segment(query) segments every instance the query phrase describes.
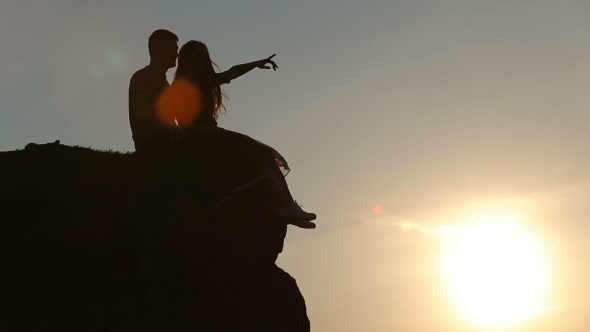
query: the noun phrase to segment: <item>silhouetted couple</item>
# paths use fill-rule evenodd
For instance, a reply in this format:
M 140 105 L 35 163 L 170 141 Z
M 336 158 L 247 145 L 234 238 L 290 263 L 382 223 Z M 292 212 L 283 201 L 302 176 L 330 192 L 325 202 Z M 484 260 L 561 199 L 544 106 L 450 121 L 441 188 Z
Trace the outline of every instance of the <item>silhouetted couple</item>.
M 274 55 L 265 59 L 235 66 L 224 72 L 217 73 L 214 69 L 215 63 L 211 60 L 206 45 L 198 41 L 188 41 L 178 52 L 178 37 L 172 32 L 165 30 L 157 30 L 149 37 L 148 46 L 151 64 L 133 74 L 129 88 L 129 118 L 135 147 L 138 152 L 148 151 L 161 146 L 160 142 L 175 139 L 197 141 L 198 146 L 206 145 L 207 158 L 213 158 L 216 165 L 225 173 L 221 175 L 234 181 L 233 189 L 212 209 L 214 210 L 254 188 L 266 188 L 279 205 L 278 218 L 302 228 L 315 228 L 315 224 L 310 221 L 316 218 L 315 214 L 304 211 L 291 195 L 284 178 L 289 170 L 286 160 L 274 149 L 245 135 L 223 129 L 217 126 L 217 120 L 225 110 L 223 103 L 221 85 L 241 76 L 256 68 L 276 70 L 277 66 L 272 59 Z M 168 69 L 175 67 L 178 57 L 178 66 L 174 80 L 170 86 L 165 75 Z M 233 168 L 240 167 L 240 175 L 234 174 Z

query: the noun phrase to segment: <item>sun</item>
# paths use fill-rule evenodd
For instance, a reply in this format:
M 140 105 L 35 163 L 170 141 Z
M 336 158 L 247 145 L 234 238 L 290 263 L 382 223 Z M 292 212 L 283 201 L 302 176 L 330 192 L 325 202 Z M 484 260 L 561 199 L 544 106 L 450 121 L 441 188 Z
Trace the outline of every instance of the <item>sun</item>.
M 520 227 L 517 218 L 502 215 L 498 216 L 490 215 L 474 219 L 463 227 L 459 227 L 449 235 L 449 241 L 442 262 L 442 269 L 445 279 L 461 315 L 466 320 L 483 327 L 493 328 L 514 326 L 534 317 L 542 311 L 548 280 L 548 268 L 542 248 L 529 233 Z

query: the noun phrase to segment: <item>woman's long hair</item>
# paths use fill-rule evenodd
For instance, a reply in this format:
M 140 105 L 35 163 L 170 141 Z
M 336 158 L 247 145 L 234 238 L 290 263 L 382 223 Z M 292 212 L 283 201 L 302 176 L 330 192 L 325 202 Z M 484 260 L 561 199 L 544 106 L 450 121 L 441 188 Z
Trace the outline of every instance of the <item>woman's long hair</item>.
M 212 102 L 213 110 L 210 111 L 216 121 L 225 111 L 222 98 L 226 97 L 220 86 L 213 84 L 212 78 L 216 73 L 214 66 L 220 71 L 219 67 L 211 59 L 207 48 L 205 44 L 199 41 L 191 40 L 182 46 L 179 52 L 178 59 L 178 66 L 175 75 L 175 80 L 183 78 L 190 81 L 198 87 L 203 95 L 203 102 L 209 98 Z M 206 54 L 207 62 L 201 70 L 191 58 L 191 53 L 198 48 L 204 49 Z M 206 101 L 204 105 L 208 104 Z

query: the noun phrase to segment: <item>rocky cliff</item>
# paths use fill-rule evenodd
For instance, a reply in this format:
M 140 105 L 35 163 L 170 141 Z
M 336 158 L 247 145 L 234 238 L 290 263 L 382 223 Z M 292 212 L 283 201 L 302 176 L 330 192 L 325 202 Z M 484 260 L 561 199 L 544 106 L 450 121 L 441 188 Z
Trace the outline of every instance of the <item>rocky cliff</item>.
M 303 298 L 293 278 L 274 264 L 278 254 L 282 251 L 287 225 L 273 218 L 276 206 L 263 192 L 253 192 L 239 200 L 234 200 L 215 213 L 210 213 L 208 209 L 232 187 L 211 174 L 212 166 L 200 156 L 183 149 L 145 156 L 56 144 L 30 144 L 23 150 L 0 152 L 0 209 L 2 254 L 8 292 L 2 296 L 8 308 L 0 321 L 2 331 L 310 331 L 310 326 Z

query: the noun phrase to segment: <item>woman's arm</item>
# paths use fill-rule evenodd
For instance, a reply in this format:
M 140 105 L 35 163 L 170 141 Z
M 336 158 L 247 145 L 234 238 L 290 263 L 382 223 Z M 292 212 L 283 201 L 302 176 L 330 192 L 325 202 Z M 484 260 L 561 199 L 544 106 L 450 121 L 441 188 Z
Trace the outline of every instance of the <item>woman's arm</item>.
M 215 80 L 219 85 L 224 84 L 228 84 L 232 80 L 237 78 L 247 73 L 256 68 L 266 69 L 270 69 L 269 64 L 273 67 L 271 68 L 276 71 L 278 67 L 276 63 L 271 59 L 277 54 L 273 54 L 273 55 L 265 59 L 243 64 L 233 66 L 228 70 L 224 72 L 215 75 Z

